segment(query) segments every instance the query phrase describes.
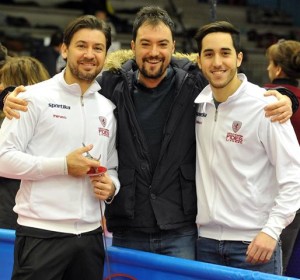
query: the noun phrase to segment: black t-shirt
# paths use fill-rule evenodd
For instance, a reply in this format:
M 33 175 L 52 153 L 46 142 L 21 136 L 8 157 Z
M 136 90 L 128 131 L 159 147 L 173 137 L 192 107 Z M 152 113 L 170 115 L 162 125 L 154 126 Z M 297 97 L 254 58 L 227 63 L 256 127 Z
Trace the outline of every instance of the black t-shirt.
M 174 92 L 175 74 L 173 68 L 168 68 L 167 75 L 156 88 L 147 88 L 137 81 L 137 72 L 136 74 L 134 83 L 133 100 L 135 107 L 136 115 L 146 139 L 152 159 L 153 166 L 156 166 L 158 160 L 165 124 L 167 120 L 170 108 L 175 98 L 176 93 Z

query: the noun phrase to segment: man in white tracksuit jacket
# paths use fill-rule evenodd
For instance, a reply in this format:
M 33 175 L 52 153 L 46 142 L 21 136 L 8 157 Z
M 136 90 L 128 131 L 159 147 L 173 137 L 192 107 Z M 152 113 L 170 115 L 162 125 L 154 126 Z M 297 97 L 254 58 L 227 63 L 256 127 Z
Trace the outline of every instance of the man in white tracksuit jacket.
M 289 121 L 283 124 L 273 123 L 264 115 L 264 107 L 274 101 L 273 97 L 263 97 L 265 90 L 249 82 L 244 74 L 237 74 L 237 67 L 241 65 L 242 55 L 238 46 L 238 31 L 230 24 L 226 22 L 216 22 L 203 27 L 198 32 L 195 38 L 199 47 L 199 65 L 210 84 L 199 95 L 195 101 L 197 105 L 196 122 L 196 133 L 197 151 L 196 180 L 198 207 L 197 222 L 199 229 L 199 238 L 197 242 L 197 260 L 219 264 L 277 274 L 281 274 L 281 255 L 280 246 L 276 243 L 280 238 L 281 231 L 293 220 L 296 211 L 300 205 L 300 149 L 293 128 Z
M 17 195 L 17 203 L 14 209 L 18 214 L 18 224 L 55 231 L 77 234 L 95 229 L 100 226 L 101 217 L 99 201 L 93 194 L 89 176 L 76 177 L 69 176 L 66 164 L 66 155 L 82 145 L 82 143 L 93 143 L 93 148 L 89 153 L 97 159 L 101 154 L 101 165 L 105 166 L 114 183 L 118 186 L 117 171 L 118 160 L 115 146 L 116 122 L 113 114 L 114 104 L 97 92 L 101 88 L 95 80 L 82 97 L 79 85 L 73 84 L 69 85 L 64 81 L 64 71 L 48 80 L 28 87 L 25 93 L 20 93 L 19 97 L 24 98 L 28 103 L 28 113 L 21 112 L 21 119 L 5 120 L 0 131 L 0 153 L 1 176 L 22 179 L 20 190 Z
M 21 179 L 20 189 L 17 194 L 14 210 L 18 215 L 16 234 L 14 269 L 12 279 L 67 279 L 103 279 L 104 249 L 102 235 L 101 220 L 104 212 L 104 201 L 116 194 L 120 186 L 117 174 L 118 159 L 115 142 L 116 138 L 116 122 L 113 111 L 115 107 L 113 103 L 98 93 L 100 86 L 95 79 L 102 69 L 111 40 L 109 26 L 92 16 L 83 16 L 73 20 L 66 29 L 62 53 L 67 62 L 66 69 L 49 80 L 30 86 L 20 96 L 28 102 L 28 112 L 22 113 L 20 119 L 4 120 L 0 133 L 0 176 Z M 86 174 L 92 167 L 98 169 L 99 163 L 92 159 L 86 158 L 87 152 L 95 159 L 100 158 L 101 165 L 107 168 L 107 172 L 97 179 L 100 183 L 98 189 L 92 186 L 90 177 Z

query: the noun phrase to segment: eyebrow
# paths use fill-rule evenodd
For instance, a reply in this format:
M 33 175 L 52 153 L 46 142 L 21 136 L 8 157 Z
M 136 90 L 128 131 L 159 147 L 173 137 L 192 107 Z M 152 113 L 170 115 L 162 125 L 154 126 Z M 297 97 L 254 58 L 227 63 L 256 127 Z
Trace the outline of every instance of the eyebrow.
M 76 44 L 80 43 L 87 44 L 88 44 L 88 42 L 83 40 L 79 40 L 74 43 Z M 101 43 L 93 43 L 93 45 L 101 46 L 105 46 L 105 44 Z
M 144 42 L 151 42 L 152 40 L 144 38 L 143 38 L 139 40 L 141 41 L 140 42 L 146 41 Z M 162 39 L 157 41 L 161 43 L 162 42 L 170 43 L 168 42 L 171 42 L 167 39 Z
M 230 48 L 225 47 L 221 48 L 221 51 L 232 51 L 232 49 Z M 208 48 L 209 49 L 204 49 L 203 52 L 207 52 L 214 51 L 214 49 Z
M 232 48 L 230 48 L 224 47 L 226 48 L 221 48 L 221 50 L 233 51 L 232 50 Z

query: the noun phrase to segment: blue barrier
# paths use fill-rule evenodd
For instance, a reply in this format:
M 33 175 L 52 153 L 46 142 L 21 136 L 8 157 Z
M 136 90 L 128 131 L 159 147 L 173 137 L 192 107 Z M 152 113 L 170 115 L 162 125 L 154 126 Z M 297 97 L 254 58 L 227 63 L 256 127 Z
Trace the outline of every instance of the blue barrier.
M 168 280 L 172 279 L 181 280 L 252 280 L 291 280 L 296 278 L 279 276 L 252 271 L 232 268 L 205 263 L 182 259 L 139 251 L 128 249 L 109 246 L 107 249 L 109 257 L 105 264 L 104 280 L 114 279 L 148 280 Z M 15 236 L 15 231 L 12 230 L 0 229 L 0 280 L 10 280 L 13 264 L 13 252 Z M 299 259 L 298 257 L 297 267 L 299 272 Z M 300 245 L 298 252 L 300 254 Z
M 115 279 L 149 280 L 168 280 L 172 279 L 181 280 L 235 280 L 239 279 L 248 280 L 280 280 L 297 279 L 295 278 L 279 276 L 253 271 L 245 270 L 199 262 L 172 257 L 155 254 L 123 248 L 113 247 L 108 247 L 109 264 L 109 268 L 106 263 L 104 280 Z M 108 277 L 109 273 L 112 277 Z
M 4 229 L 0 229 L 0 280 L 7 280 L 11 279 L 11 275 L 13 266 L 13 254 L 15 235 L 15 231 L 11 230 Z

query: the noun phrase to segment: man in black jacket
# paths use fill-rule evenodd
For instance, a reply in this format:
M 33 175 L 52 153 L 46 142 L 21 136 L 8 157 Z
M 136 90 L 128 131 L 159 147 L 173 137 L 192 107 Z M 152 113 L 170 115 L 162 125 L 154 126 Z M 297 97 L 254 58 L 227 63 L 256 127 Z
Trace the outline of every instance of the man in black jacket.
M 157 7 L 145 7 L 137 15 L 133 28 L 133 40 L 131 44 L 135 58 L 127 61 L 117 71 L 104 71 L 100 81 L 102 89 L 101 93 L 113 101 L 117 107 L 116 114 L 118 121 L 118 135 L 117 147 L 119 155 L 119 177 L 122 187 L 112 203 L 106 207 L 107 226 L 109 231 L 113 232 L 113 245 L 191 259 L 195 258 L 195 244 L 197 236 L 197 229 L 195 224 L 196 206 L 195 177 L 195 145 L 194 122 L 195 115 L 193 105 L 194 100 L 201 89 L 207 84 L 198 69 L 198 79 L 187 72 L 198 67 L 187 60 L 178 60 L 179 66 L 172 57 L 175 49 L 175 44 L 173 36 L 174 23 L 165 11 Z
M 199 93 L 207 83 L 192 56 L 185 58 L 175 58 L 174 24 L 167 12 L 160 8 L 151 6 L 142 8 L 134 21 L 133 28 L 132 51 L 120 51 L 111 55 L 106 64 L 108 71 L 104 71 L 98 80 L 101 85 L 101 94 L 112 100 L 116 106 L 115 114 L 118 122 L 117 147 L 119 155 L 119 168 L 118 172 L 121 185 L 120 191 L 106 208 L 107 227 L 113 234 L 113 245 L 123 247 L 190 259 L 195 259 L 195 250 L 197 235 L 196 218 L 195 157 L 195 115 L 194 100 Z M 93 176 L 93 184 L 97 185 L 97 178 Z

